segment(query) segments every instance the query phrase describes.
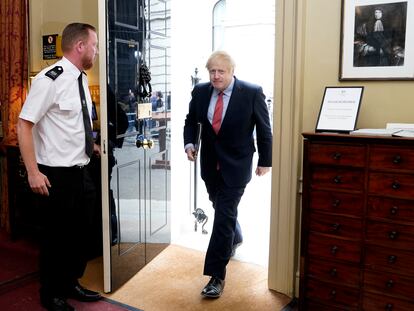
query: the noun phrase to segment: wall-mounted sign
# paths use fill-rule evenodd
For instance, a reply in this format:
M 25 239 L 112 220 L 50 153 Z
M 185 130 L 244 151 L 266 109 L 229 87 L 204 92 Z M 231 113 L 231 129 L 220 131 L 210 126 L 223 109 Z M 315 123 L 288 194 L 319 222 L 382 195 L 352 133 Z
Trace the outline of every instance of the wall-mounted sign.
M 54 59 L 58 58 L 57 53 L 57 42 L 58 34 L 53 34 L 51 35 L 44 35 L 43 38 L 43 60 Z

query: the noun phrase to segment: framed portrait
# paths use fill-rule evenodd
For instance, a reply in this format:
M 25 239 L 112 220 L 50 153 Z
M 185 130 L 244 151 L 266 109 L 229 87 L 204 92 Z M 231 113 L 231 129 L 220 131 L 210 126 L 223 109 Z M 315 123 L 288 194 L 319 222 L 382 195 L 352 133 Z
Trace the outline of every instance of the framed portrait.
M 348 133 L 355 130 L 364 88 L 363 86 L 337 87 L 334 86 L 330 87 L 325 87 L 325 89 L 318 118 L 316 125 L 315 132 L 327 132 Z
M 340 60 L 339 80 L 414 80 L 414 0 L 342 0 Z

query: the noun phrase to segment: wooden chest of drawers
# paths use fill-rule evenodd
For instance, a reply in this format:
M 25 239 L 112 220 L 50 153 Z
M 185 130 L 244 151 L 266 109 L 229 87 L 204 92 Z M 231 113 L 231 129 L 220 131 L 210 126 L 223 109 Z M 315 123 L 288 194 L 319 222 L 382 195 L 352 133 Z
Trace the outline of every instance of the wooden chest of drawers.
M 362 310 L 371 311 L 414 310 L 414 140 L 405 138 L 356 136 L 350 135 L 304 133 L 303 182 L 300 269 L 300 310 L 312 311 L 329 310 Z

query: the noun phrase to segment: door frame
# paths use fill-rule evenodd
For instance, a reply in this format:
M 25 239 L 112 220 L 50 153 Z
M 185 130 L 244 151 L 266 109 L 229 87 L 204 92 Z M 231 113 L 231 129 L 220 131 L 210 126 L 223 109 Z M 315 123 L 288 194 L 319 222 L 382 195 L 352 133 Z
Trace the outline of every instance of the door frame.
M 304 62 L 303 57 L 305 29 L 305 13 L 306 9 L 305 0 L 276 0 L 276 16 L 275 31 L 276 35 L 275 48 L 275 82 L 274 91 L 275 97 L 274 130 L 273 153 L 272 198 L 268 282 L 269 288 L 292 297 L 298 295 L 299 275 L 299 247 L 300 243 L 299 236 L 301 194 L 301 158 L 302 151 L 301 142 L 303 99 L 303 86 Z
M 298 178 L 300 169 L 299 158 L 300 150 L 301 111 L 303 63 L 302 56 L 302 48 L 305 4 L 303 0 L 276 0 L 276 43 L 275 82 L 275 102 L 280 104 L 275 105 L 273 157 L 274 163 L 272 182 L 272 201 L 268 284 L 269 288 L 291 296 L 295 295 L 295 278 L 297 281 L 298 253 L 298 238 L 297 221 L 300 213 L 296 211 L 299 205 L 298 195 L 300 186 Z M 109 178 L 106 168 L 108 164 L 107 143 L 107 127 L 106 106 L 107 98 L 106 87 L 100 87 L 101 131 L 102 214 L 103 226 L 103 248 L 104 260 L 103 264 L 104 280 L 104 292 L 110 292 L 110 242 L 109 213 L 103 212 L 109 210 L 108 182 Z M 98 36 L 99 42 L 106 42 L 106 8 L 105 1 L 98 1 Z M 100 49 L 99 58 L 99 86 L 106 86 L 107 69 L 106 64 L 106 47 Z M 280 182 L 287 177 L 289 182 Z M 296 155 L 293 159 L 292 154 Z
M 110 243 L 111 239 L 110 234 L 109 192 L 108 159 L 108 148 L 107 139 L 108 135 L 107 128 L 107 93 L 106 89 L 107 81 L 107 57 L 106 44 L 107 36 L 106 13 L 106 1 L 98 1 L 98 42 L 100 42 L 99 59 L 99 74 L 100 96 L 100 116 L 101 138 L 101 176 L 102 206 L 103 254 L 103 270 L 104 292 L 108 294 L 111 290 L 111 283 L 110 276 L 111 270 L 110 265 L 111 247 Z

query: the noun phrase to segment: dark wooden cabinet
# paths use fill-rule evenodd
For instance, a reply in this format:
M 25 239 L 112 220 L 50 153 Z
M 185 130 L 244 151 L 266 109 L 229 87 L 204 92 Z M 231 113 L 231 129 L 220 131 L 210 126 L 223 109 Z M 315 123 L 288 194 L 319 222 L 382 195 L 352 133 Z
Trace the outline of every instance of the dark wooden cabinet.
M 356 310 L 377 311 L 414 310 L 414 139 L 403 138 L 358 136 L 349 135 L 304 133 L 302 219 L 301 230 L 300 279 L 300 310 L 312 311 L 331 310 Z

